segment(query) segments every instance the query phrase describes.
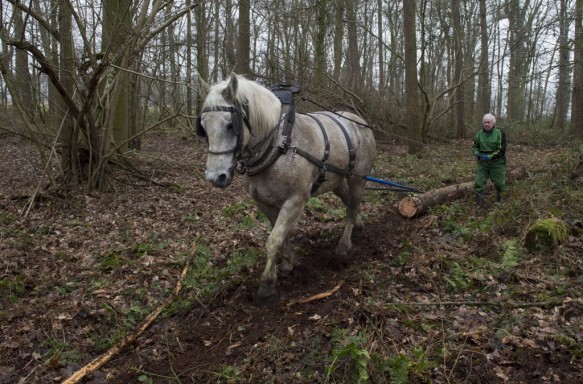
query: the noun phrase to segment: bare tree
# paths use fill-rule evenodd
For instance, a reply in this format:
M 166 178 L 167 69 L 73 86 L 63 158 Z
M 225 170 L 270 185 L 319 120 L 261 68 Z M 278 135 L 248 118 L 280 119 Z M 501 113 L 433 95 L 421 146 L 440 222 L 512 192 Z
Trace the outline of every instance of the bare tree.
M 33 100 L 31 75 L 28 66 L 28 56 L 25 50 L 17 50 L 15 56 L 15 74 L 16 88 L 18 91 L 17 97 L 19 97 L 23 107 L 28 114 L 32 117 L 36 114 L 37 110 Z M 25 32 L 23 16 L 21 8 L 15 8 L 14 21 L 15 19 L 15 37 L 18 39 L 25 40 Z
M 462 49 L 463 35 L 463 31 L 461 26 L 460 13 L 460 0 L 452 0 L 453 42 L 454 68 L 454 72 L 453 81 L 456 86 L 454 93 L 454 121 L 456 133 L 456 138 L 460 139 L 465 138 L 464 107 L 464 83 L 462 78 L 463 62 L 463 53 Z
M 326 61 L 325 40 L 327 32 L 327 1 L 319 1 L 315 3 L 316 19 L 316 27 L 314 45 L 314 55 L 315 67 L 314 84 L 316 89 L 319 90 L 323 88 L 326 74 Z
M 61 165 L 66 180 L 64 185 L 77 185 L 79 181 L 79 177 L 77 164 L 81 161 L 77 147 L 79 130 L 75 128 L 74 119 L 78 117 L 78 111 L 72 99 L 75 86 L 73 77 L 75 70 L 75 64 L 72 29 L 72 16 L 68 1 L 64 0 L 59 0 L 59 15 L 60 55 L 59 72 L 62 89 L 61 90 L 60 115 L 61 125 L 59 131 L 59 137 L 62 150 L 61 159 Z
M 196 47 L 197 55 L 197 69 L 199 77 L 206 81 L 209 79 L 209 71 L 208 62 L 205 58 L 207 50 L 207 30 L 208 26 L 207 21 L 207 5 L 203 3 L 195 9 L 196 33 L 196 39 L 197 43 Z M 198 102 L 198 110 L 202 108 L 203 99 L 199 97 Z
M 583 139 L 583 0 L 576 0 L 575 19 L 575 32 L 574 43 L 575 41 L 574 56 L 573 86 L 572 95 L 572 104 L 571 123 L 574 128 L 575 135 L 579 138 Z
M 567 15 L 567 0 L 560 0 L 559 9 L 559 16 L 558 20 L 559 24 L 559 33 L 558 44 L 559 48 L 558 75 L 558 84 L 556 94 L 556 109 L 554 126 L 560 131 L 564 131 L 569 95 L 568 90 L 570 85 L 569 62 L 569 58 L 570 52 L 568 44 L 568 39 L 569 21 Z
M 250 67 L 250 40 L 251 36 L 250 29 L 250 7 L 249 0 L 239 0 L 239 22 L 238 41 L 237 58 L 238 56 L 237 72 L 246 76 L 252 75 Z
M 417 52 L 416 25 L 416 5 L 414 0 L 410 0 L 403 3 L 403 15 L 405 48 L 405 92 L 406 94 L 405 101 L 406 121 L 408 133 L 408 153 L 413 154 L 420 152 L 423 148 L 422 138 L 420 133 L 419 114 L 418 101 L 419 103 L 418 90 L 417 67 Z
M 491 111 L 491 86 L 490 81 L 489 52 L 488 26 L 487 21 L 487 13 L 486 0 L 479 0 L 480 40 L 480 59 L 478 68 L 479 76 L 478 85 L 477 106 L 478 114 L 482 115 Z
M 334 41 L 333 50 L 334 48 L 333 57 L 334 64 L 333 67 L 333 78 L 337 81 L 339 81 L 340 77 L 342 63 L 343 53 L 344 25 L 345 5 L 344 1 L 340 1 L 336 7 L 334 27 Z

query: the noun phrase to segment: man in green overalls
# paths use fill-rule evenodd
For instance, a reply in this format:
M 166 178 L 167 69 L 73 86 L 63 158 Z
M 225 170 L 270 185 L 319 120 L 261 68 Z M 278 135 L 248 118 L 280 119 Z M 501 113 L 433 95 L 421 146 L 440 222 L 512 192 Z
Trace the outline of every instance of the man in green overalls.
M 504 130 L 495 127 L 496 119 L 494 115 L 489 113 L 483 116 L 483 129 L 478 132 L 475 136 L 472 149 L 474 155 L 477 159 L 477 169 L 474 182 L 474 187 L 476 195 L 476 203 L 481 206 L 484 202 L 483 192 L 490 178 L 497 192 L 497 202 L 501 201 L 506 188 L 506 135 Z

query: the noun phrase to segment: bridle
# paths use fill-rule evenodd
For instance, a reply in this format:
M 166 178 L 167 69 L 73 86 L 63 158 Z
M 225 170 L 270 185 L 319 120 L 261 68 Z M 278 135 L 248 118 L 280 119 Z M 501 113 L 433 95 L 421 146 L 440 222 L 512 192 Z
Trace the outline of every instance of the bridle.
M 232 105 L 230 106 L 219 106 L 207 107 L 203 109 L 197 119 L 197 135 L 201 137 L 206 137 L 206 133 L 201 123 L 201 117 L 203 113 L 212 112 L 231 112 L 231 128 L 236 136 L 237 140 L 235 147 L 222 151 L 211 151 L 209 148 L 208 154 L 221 155 L 233 153 L 238 160 L 242 155 L 243 145 L 243 121 L 250 130 L 249 122 L 246 114 L 237 106 Z

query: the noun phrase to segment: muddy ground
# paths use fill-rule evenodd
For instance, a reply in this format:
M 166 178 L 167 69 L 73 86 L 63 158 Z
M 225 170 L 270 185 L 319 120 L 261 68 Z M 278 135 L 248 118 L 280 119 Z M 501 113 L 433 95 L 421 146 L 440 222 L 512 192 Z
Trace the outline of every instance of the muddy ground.
M 403 219 L 393 210 L 394 193 L 370 192 L 363 206 L 365 229 L 355 235 L 351 261 L 339 263 L 333 252 L 342 228 L 338 202 L 332 197 L 322 198 L 323 206 L 310 206 L 292 233 L 301 261 L 290 277 L 279 279 L 279 302 L 272 308 L 256 308 L 254 297 L 263 263 L 261 251 L 270 230 L 237 180 L 228 190 L 216 190 L 204 182 L 204 149 L 198 139 L 154 134 L 144 140 L 142 153 L 133 155 L 139 170 L 151 180 L 139 180 L 120 173 L 108 193 L 46 193 L 47 179 L 38 180 L 43 168 L 32 147 L 16 138 L 0 137 L 0 383 L 39 383 L 60 382 L 108 349 L 133 329 L 172 292 L 195 239 L 200 249 L 177 300 L 132 344 L 82 381 L 89 383 L 340 383 L 348 382 L 399 383 L 583 383 L 582 237 L 571 233 L 565 244 L 551 254 L 532 254 L 521 248 L 519 265 L 500 266 L 499 236 L 520 237 L 522 229 L 499 218 L 486 232 L 467 224 L 504 208 L 492 206 L 480 212 L 469 198 L 456 204 L 457 214 L 438 209 L 414 220 Z M 301 305 L 298 300 L 339 287 L 331 296 Z M 380 152 L 404 154 L 404 147 L 385 145 Z M 463 210 L 466 223 L 451 222 Z

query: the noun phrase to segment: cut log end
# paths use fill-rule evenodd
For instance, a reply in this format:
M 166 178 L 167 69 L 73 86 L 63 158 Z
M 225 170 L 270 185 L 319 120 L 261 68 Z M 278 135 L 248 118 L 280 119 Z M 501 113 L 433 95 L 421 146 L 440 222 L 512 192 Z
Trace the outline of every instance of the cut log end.
M 408 218 L 412 218 L 416 216 L 423 211 L 422 200 L 415 196 L 407 196 L 399 201 L 398 208 L 399 213 L 403 216 Z

